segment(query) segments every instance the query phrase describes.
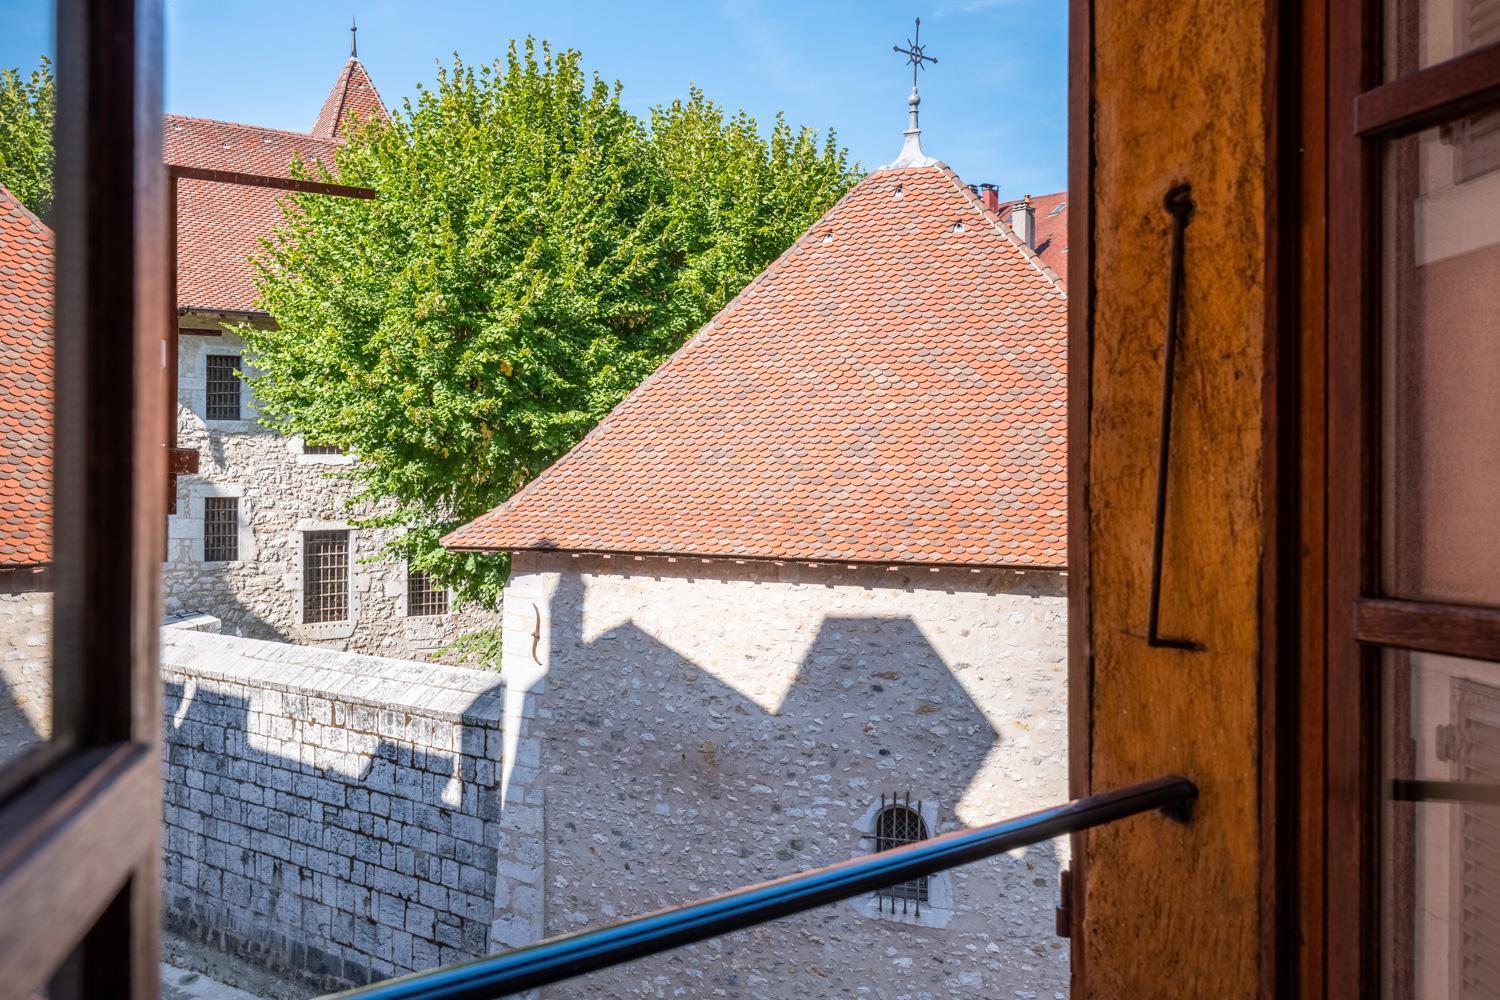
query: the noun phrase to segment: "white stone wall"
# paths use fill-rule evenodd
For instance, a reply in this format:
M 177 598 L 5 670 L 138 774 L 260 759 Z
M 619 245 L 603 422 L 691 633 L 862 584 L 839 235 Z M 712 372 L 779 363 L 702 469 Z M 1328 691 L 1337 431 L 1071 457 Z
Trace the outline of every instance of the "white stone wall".
M 52 718 L 52 676 L 50 650 L 52 595 L 47 591 L 0 595 L 0 679 L 4 686 L 0 703 L 0 762 L 6 761 L 27 747 L 50 737 Z
M 543 881 L 543 913 L 517 913 L 507 945 L 571 931 L 864 853 L 880 794 L 909 793 L 938 832 L 982 824 L 1067 799 L 1065 577 L 1057 572 L 963 571 L 519 553 L 506 591 L 503 672 L 511 692 L 535 697 L 535 756 L 507 753 L 504 770 L 545 803 L 544 870 L 500 875 L 513 895 Z M 1055 842 L 953 871 L 934 882 L 923 916 L 878 914 L 868 899 L 835 906 L 577 980 L 549 991 L 549 996 L 922 997 L 1055 997 L 1068 989 L 1067 947 L 1054 933 L 1054 910 L 1065 843 Z
M 441 616 L 410 617 L 406 613 L 406 566 L 384 557 L 383 546 L 394 534 L 389 530 L 351 529 L 350 617 L 337 623 L 303 624 L 301 543 L 304 531 L 348 527 L 350 519 L 370 515 L 369 507 L 349 508 L 356 484 L 337 476 L 353 460 L 347 456 L 306 455 L 299 439 L 284 437 L 258 424 L 249 385 L 241 385 L 243 416 L 239 421 L 206 421 L 206 355 L 243 353 L 243 339 L 226 332 L 218 336 L 182 335 L 179 350 L 179 446 L 199 449 L 200 473 L 178 478 L 177 509 L 168 524 L 168 557 L 163 571 L 167 612 L 205 612 L 223 620 L 225 633 L 399 657 L 426 658 L 462 633 L 493 624 L 495 615 L 470 609 Z M 239 559 L 231 563 L 203 561 L 204 498 L 214 496 L 240 497 Z
M 178 618 L 163 630 L 165 815 L 163 887 L 168 927 L 192 940 L 219 947 L 325 991 L 490 953 L 512 917 L 510 889 L 496 874 L 519 872 L 540 828 L 540 809 L 500 807 L 497 761 L 501 755 L 503 681 L 494 673 L 214 634 L 211 618 Z M 514 781 L 510 792 L 521 801 L 529 790 Z

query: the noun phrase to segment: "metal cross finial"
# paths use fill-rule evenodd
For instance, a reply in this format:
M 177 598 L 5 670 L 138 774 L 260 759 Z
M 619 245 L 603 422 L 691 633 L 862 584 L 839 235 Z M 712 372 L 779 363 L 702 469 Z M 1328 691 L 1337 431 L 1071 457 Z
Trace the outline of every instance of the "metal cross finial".
M 913 67 L 913 89 L 916 90 L 918 69 L 924 68 L 924 64 L 928 62 L 935 64 L 938 62 L 937 58 L 925 54 L 924 49 L 920 42 L 920 18 L 916 18 L 915 39 L 908 39 L 908 48 L 904 49 L 898 46 L 893 46 L 893 51 L 907 56 L 907 62 Z
M 357 23 L 353 17 L 351 17 L 351 58 L 357 58 Z

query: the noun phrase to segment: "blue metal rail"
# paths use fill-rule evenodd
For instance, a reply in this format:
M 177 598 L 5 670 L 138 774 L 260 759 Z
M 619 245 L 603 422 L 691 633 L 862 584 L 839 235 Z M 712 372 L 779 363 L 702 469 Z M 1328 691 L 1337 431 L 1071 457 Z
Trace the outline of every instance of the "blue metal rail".
M 1064 835 L 1155 810 L 1185 821 L 1198 788 L 1186 778 L 1171 776 L 1137 784 L 974 829 L 960 831 L 729 892 L 722 895 L 632 918 L 604 927 L 561 936 L 518 949 L 341 993 L 335 997 L 365 1000 L 485 1000 L 543 986 L 911 880 Z

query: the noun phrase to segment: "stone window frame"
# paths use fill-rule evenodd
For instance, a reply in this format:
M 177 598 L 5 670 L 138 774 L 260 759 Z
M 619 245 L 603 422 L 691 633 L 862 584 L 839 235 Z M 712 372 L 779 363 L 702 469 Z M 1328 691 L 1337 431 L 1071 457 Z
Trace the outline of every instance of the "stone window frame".
M 443 588 L 447 596 L 446 610 L 436 615 L 415 615 L 411 613 L 409 605 L 410 593 L 410 576 L 413 571 L 409 563 L 404 560 L 401 564 L 402 568 L 400 593 L 397 600 L 399 616 L 404 619 L 415 619 L 419 621 L 437 621 L 446 618 L 454 613 L 453 606 L 453 591 L 451 587 Z
M 882 910 L 875 894 L 871 893 L 845 901 L 846 905 L 865 917 L 910 925 L 941 929 L 947 927 L 955 913 L 954 884 L 951 871 L 944 871 L 928 876 L 928 900 L 922 903 L 919 916 L 914 905 L 908 913 L 892 912 L 888 902 Z M 856 854 L 872 853 L 876 830 L 876 819 L 882 809 L 882 799 L 877 795 L 853 826 L 858 836 Z M 914 799 L 910 808 L 920 816 L 930 836 L 939 835 L 940 802 L 924 796 L 919 802 Z M 883 805 L 888 808 L 892 803 L 888 795 Z
M 195 479 L 187 480 L 182 506 L 185 520 L 190 527 L 190 538 L 192 545 L 192 559 L 204 568 L 231 567 L 257 563 L 258 555 L 253 522 L 254 499 L 248 496 L 243 485 Z M 237 559 L 210 562 L 203 559 L 203 547 L 206 518 L 205 498 L 237 498 Z
M 295 458 L 296 465 L 319 466 L 333 466 L 338 467 L 352 465 L 356 460 L 356 456 L 348 451 L 340 454 L 319 454 L 306 452 L 305 438 L 301 435 L 293 435 L 288 439 L 287 446 L 288 450 Z
M 293 594 L 293 619 L 300 640 L 319 641 L 349 638 L 353 636 L 358 624 L 362 604 L 361 593 L 367 582 L 365 575 L 358 572 L 362 533 L 346 521 L 306 518 L 296 521 L 291 538 L 292 585 L 288 588 Z M 349 567 L 347 607 L 348 618 L 333 622 L 306 622 L 304 616 L 304 543 L 307 533 L 319 531 L 346 531 L 349 537 L 348 551 Z
M 238 370 L 246 377 L 254 377 L 254 365 L 247 356 L 247 348 L 243 341 L 227 330 L 217 336 L 179 336 L 179 387 L 178 406 L 190 412 L 211 433 L 254 433 L 265 430 L 259 423 L 255 395 L 248 381 L 241 379 L 240 420 L 208 419 L 207 414 L 207 356 L 214 355 L 238 357 Z

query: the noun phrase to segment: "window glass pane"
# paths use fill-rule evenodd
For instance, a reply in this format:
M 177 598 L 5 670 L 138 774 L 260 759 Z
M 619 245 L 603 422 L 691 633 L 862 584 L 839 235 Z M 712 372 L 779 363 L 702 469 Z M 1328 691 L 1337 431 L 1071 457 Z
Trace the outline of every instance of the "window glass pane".
M 1385 0 L 1386 41 L 1385 62 L 1387 79 L 1394 79 L 1500 40 L 1500 0 Z
M 1386 996 L 1395 997 L 1487 997 L 1500 978 L 1500 766 L 1500 665 L 1395 650 L 1385 653 L 1382 755 L 1384 760 L 1383 921 Z
M 1493 529 L 1500 506 L 1500 283 L 1500 170 L 1479 170 L 1473 157 L 1465 167 L 1465 146 L 1456 126 L 1443 126 L 1388 144 L 1384 162 L 1383 281 L 1385 586 L 1399 596 L 1500 606 L 1500 535 Z M 1500 145 L 1500 128 L 1482 142 Z
M 52 604 L 52 535 L 54 324 L 51 127 L 53 104 L 53 4 L 23 3 L 0 18 L 8 39 L 0 69 L 0 186 L 0 761 L 10 760 L 26 748 L 50 738 L 52 724 L 51 618 Z

